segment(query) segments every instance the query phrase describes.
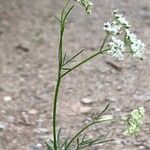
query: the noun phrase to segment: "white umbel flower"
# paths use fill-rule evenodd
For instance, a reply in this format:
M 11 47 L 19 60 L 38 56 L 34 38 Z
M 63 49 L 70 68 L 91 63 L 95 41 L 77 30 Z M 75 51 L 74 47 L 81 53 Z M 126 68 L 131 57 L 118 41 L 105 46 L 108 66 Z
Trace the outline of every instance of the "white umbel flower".
M 131 33 L 129 29 L 131 26 L 124 16 L 123 15 L 118 13 L 118 10 L 114 10 L 114 20 L 112 22 L 108 22 L 104 23 L 104 27 L 103 28 L 107 33 L 108 37 L 112 37 L 112 41 L 108 44 L 111 50 L 107 52 L 114 54 L 112 55 L 120 60 L 122 60 L 124 59 L 124 55 L 128 53 L 129 54 L 130 54 L 134 57 L 142 59 L 145 47 L 144 43 L 140 40 L 137 37 L 134 33 Z M 119 34 L 121 39 L 122 37 L 122 41 L 116 38 L 115 37 L 118 36 Z M 111 36 L 115 36 L 113 37 Z M 128 49 L 125 49 L 126 48 Z
M 108 52 L 110 54 L 112 54 L 112 56 L 117 58 L 119 60 L 123 60 L 124 58 L 123 52 L 125 51 L 125 46 L 124 42 L 119 39 L 117 39 L 114 37 L 112 37 L 112 41 L 107 45 L 111 48 L 110 49 Z
M 83 6 L 88 14 L 91 14 L 91 11 L 93 3 L 89 0 L 75 0 L 82 6 Z
M 128 30 L 126 30 L 126 37 L 129 41 L 130 45 L 131 43 L 131 48 L 130 46 L 133 56 L 133 57 L 142 58 L 143 58 L 144 48 L 145 50 L 145 45 L 141 40 L 137 39 L 137 37 L 134 33 L 130 33 L 130 31 Z
M 126 130 L 129 135 L 137 135 L 138 134 L 143 123 L 143 118 L 145 114 L 145 110 L 144 107 L 140 107 L 138 108 L 133 110 L 130 114 L 127 120 L 127 129 Z
M 111 24 L 110 22 L 104 23 L 104 25 L 103 29 L 111 34 L 116 35 L 120 33 L 120 30 L 122 26 L 117 24 L 116 20 L 115 22 L 114 20 Z
M 117 14 L 118 10 L 114 10 L 114 14 L 117 21 L 122 25 L 127 28 L 129 28 L 131 26 L 128 21 L 127 21 L 125 17 L 124 18 L 122 14 L 118 14 L 118 12 Z
M 135 43 L 133 42 L 137 41 L 137 36 L 133 33 L 131 33 L 127 28 L 126 30 L 126 38 L 127 38 L 131 41 L 129 42 Z

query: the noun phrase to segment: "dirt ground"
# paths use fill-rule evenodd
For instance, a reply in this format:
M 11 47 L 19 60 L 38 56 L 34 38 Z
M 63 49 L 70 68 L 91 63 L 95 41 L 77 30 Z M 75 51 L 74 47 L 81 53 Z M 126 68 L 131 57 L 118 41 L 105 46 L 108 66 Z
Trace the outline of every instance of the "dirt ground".
M 65 50 L 69 57 L 84 47 L 85 51 L 82 55 L 82 59 L 94 51 L 99 45 L 104 36 L 103 23 L 110 20 L 113 10 L 117 8 L 127 15 L 136 32 L 146 45 L 145 56 L 144 60 L 137 60 L 129 58 L 122 62 L 116 61 L 109 56 L 98 57 L 94 60 L 84 65 L 74 72 L 70 73 L 63 81 L 59 99 L 58 126 L 62 128 L 62 137 L 66 137 L 73 134 L 88 121 L 91 112 L 98 112 L 102 110 L 108 102 L 111 104 L 107 113 L 117 117 L 124 117 L 133 109 L 140 106 L 144 106 L 146 110 L 146 114 L 143 128 L 139 135 L 135 138 L 124 135 L 124 127 L 121 123 L 105 124 L 95 126 L 88 131 L 88 137 L 94 137 L 102 134 L 106 134 L 108 138 L 114 138 L 114 142 L 101 145 L 88 149 L 91 150 L 150 150 L 150 58 L 150 54 L 149 50 L 150 46 L 150 0 L 94 0 L 94 6 L 92 16 L 87 16 L 81 8 L 77 6 L 70 15 L 65 36 Z M 53 94 L 56 82 L 57 68 L 58 33 L 59 35 L 57 22 L 54 17 L 54 14 L 58 15 L 62 6 L 65 1 L 59 0 L 0 0 L 0 150 L 44 150 L 44 142 L 47 138 L 51 137 L 52 121 L 51 115 Z M 92 100 L 91 106 L 84 106 L 80 101 L 84 98 L 88 98 Z M 117 67 L 112 66 L 114 63 Z

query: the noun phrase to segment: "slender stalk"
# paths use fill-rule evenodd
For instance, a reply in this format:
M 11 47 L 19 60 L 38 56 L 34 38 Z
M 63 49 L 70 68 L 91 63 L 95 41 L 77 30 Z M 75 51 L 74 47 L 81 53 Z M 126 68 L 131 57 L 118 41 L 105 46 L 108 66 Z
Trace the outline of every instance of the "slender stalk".
M 100 54 L 104 54 L 102 53 L 106 51 L 110 49 L 104 49 L 106 50 L 96 52 L 96 53 L 82 61 L 78 64 L 74 66 L 74 67 L 67 71 L 63 74 L 60 76 L 63 77 L 69 73 L 73 70 L 77 68 L 88 61 L 94 58 Z
M 100 47 L 99 51 L 102 52 L 102 50 L 109 36 L 109 35 L 108 31 L 103 41 L 101 46 Z
M 77 68 L 91 59 L 95 57 L 101 53 L 102 52 L 98 52 L 93 55 L 84 60 L 78 64 L 76 65 L 72 68 L 63 74 L 62 75 L 61 77 L 63 77 L 67 74 L 73 70 Z
M 63 43 L 63 37 L 64 31 L 65 25 L 64 27 L 63 20 L 60 25 L 60 37 L 59 46 L 58 57 L 59 63 L 58 61 L 59 65 L 58 70 L 57 82 L 55 92 L 53 108 L 53 136 L 54 146 L 54 150 L 57 150 L 57 142 L 56 135 L 57 137 L 56 132 L 56 120 L 57 104 L 58 96 L 61 80 L 61 75 L 62 63 Z M 63 15 L 62 16 L 63 18 Z
M 57 142 L 56 127 L 56 120 L 57 106 L 58 96 L 60 87 L 61 79 L 61 75 L 63 60 L 63 38 L 65 27 L 65 25 L 67 17 L 73 8 L 75 6 L 70 7 L 70 8 L 65 14 L 65 11 L 67 7 L 68 3 L 69 5 L 70 0 L 68 0 L 66 3 L 66 4 L 63 9 L 61 14 L 61 18 L 60 20 L 58 19 L 60 23 L 60 36 L 59 45 L 58 58 L 58 62 L 59 64 L 58 69 L 57 82 L 55 92 L 53 104 L 53 138 L 54 146 L 54 150 L 57 150 Z
M 90 60 L 100 54 L 104 54 L 102 53 L 106 51 L 110 49 L 103 50 L 105 44 L 109 36 L 109 33 L 107 33 L 103 41 L 101 46 L 100 47 L 99 51 L 91 56 L 84 60 L 78 64 L 74 66 L 74 67 L 67 71 L 63 74 L 62 75 L 61 77 L 63 77 L 67 74 L 71 72 L 73 70 L 77 68 L 86 62 Z
M 90 123 L 83 128 L 78 132 L 77 133 L 70 141 L 66 147 L 65 150 L 67 150 L 73 141 L 82 133 L 87 129 L 92 126 L 96 124 L 103 123 L 101 122 L 105 122 L 108 121 L 106 122 L 111 121 L 121 121 L 125 122 L 127 120 L 121 119 L 105 119 L 107 120 L 104 119 L 102 120 L 100 120 L 94 121 Z
M 54 99 L 53 110 L 53 136 L 54 146 L 54 150 L 57 150 L 57 144 L 56 135 L 57 137 L 56 132 L 56 118 L 57 106 L 57 102 L 59 90 L 60 85 L 61 81 L 61 78 L 59 74 L 58 73 L 57 85 L 56 86 Z

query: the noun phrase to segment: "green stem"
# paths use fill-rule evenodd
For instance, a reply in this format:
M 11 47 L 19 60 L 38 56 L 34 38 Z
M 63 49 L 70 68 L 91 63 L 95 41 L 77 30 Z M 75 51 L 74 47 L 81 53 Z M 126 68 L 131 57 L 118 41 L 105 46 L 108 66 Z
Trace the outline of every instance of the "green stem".
M 61 75 L 62 63 L 63 43 L 63 38 L 64 30 L 65 26 L 64 26 L 63 22 L 61 22 L 60 29 L 60 38 L 59 47 L 58 58 L 59 62 L 58 73 L 57 82 L 56 86 L 54 99 L 53 110 L 53 136 L 54 146 L 54 150 L 57 150 L 57 140 L 56 136 L 57 138 L 56 131 L 56 120 L 57 104 L 58 96 L 61 80 Z
M 57 106 L 57 102 L 59 90 L 60 84 L 61 82 L 61 78 L 59 74 L 58 73 L 58 77 L 56 86 L 54 99 L 53 110 L 53 136 L 54 146 L 54 150 L 57 150 L 57 141 L 56 136 L 57 138 L 56 131 L 56 118 Z
M 107 120 L 104 119 L 102 120 L 94 121 L 90 123 L 80 130 L 70 141 L 66 147 L 65 150 L 67 150 L 74 140 L 82 133 L 87 129 L 92 126 L 99 123 L 105 122 L 108 121 L 106 122 L 111 121 L 121 121 L 125 122 L 127 120 L 121 119 L 105 119 Z
M 74 66 L 74 67 L 67 71 L 63 74 L 62 75 L 61 77 L 63 77 L 69 73 L 73 70 L 77 68 L 88 61 L 92 59 L 100 54 L 104 54 L 102 53 L 106 51 L 110 49 L 104 49 L 106 50 L 96 52 L 96 53 L 82 61 L 78 64 Z
M 102 51 L 102 50 L 109 36 L 109 35 L 108 31 L 105 37 L 99 50 L 101 53 Z
M 109 36 L 109 33 L 107 33 L 104 39 L 100 48 L 98 52 L 89 57 L 78 64 L 74 66 L 74 67 L 67 71 L 63 74 L 62 75 L 61 77 L 63 77 L 69 73 L 73 70 L 77 68 L 88 61 L 100 54 L 104 54 L 102 53 L 106 51 L 110 49 L 103 50 L 105 44 Z
M 65 25 L 67 17 L 73 8 L 75 6 L 70 7 L 70 8 L 65 14 L 65 11 L 67 7 L 68 3 L 69 5 L 70 0 L 68 0 L 66 3 L 66 4 L 63 9 L 61 14 L 61 18 L 60 20 L 58 19 L 60 23 L 60 35 L 59 46 L 58 57 L 58 61 L 59 65 L 58 70 L 57 82 L 55 92 L 53 104 L 53 138 L 54 146 L 54 150 L 57 150 L 57 142 L 56 127 L 56 123 L 57 117 L 56 119 L 57 108 L 57 104 L 59 91 L 60 87 L 61 79 L 61 75 L 63 60 L 63 38 L 65 27 Z
M 102 52 L 98 52 L 93 55 L 84 60 L 78 64 L 76 65 L 72 68 L 63 74 L 62 75 L 61 77 L 63 77 L 67 74 L 73 70 L 77 68 L 91 59 L 95 57 L 101 53 Z

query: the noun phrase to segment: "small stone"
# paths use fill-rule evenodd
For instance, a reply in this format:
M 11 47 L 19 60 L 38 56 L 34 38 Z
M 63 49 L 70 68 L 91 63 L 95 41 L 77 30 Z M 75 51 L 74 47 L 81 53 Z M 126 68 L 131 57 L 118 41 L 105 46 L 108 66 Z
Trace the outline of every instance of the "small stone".
M 140 147 L 139 145 L 139 150 L 145 150 L 146 147 L 142 145 Z
M 38 111 L 34 109 L 32 109 L 28 111 L 28 114 L 33 115 L 39 114 L 38 113 Z
M 105 120 L 103 121 L 108 120 L 109 120 L 113 119 L 113 116 L 111 115 L 103 115 L 100 120 Z
M 87 105 L 92 104 L 92 100 L 88 98 L 82 98 L 80 102 L 83 104 Z
M 36 145 L 32 145 L 31 148 L 31 150 L 41 150 L 42 146 L 42 144 L 38 143 Z
M 46 134 L 50 132 L 45 128 L 38 128 L 34 130 L 35 133 L 40 134 Z
M 122 110 L 119 108 L 115 108 L 115 112 L 120 112 Z
M 92 108 L 90 107 L 81 107 L 80 109 L 80 113 L 85 114 L 87 114 L 91 112 Z
M 8 122 L 13 123 L 14 123 L 15 119 L 16 118 L 12 116 L 8 116 L 7 119 Z
M 105 98 L 106 101 L 115 102 L 117 101 L 116 97 L 109 97 Z
M 121 91 L 122 89 L 122 87 L 120 86 L 118 86 L 117 85 L 116 90 Z
M 0 131 L 3 131 L 5 128 L 5 124 L 1 122 L 0 123 Z
M 12 97 L 9 96 L 5 96 L 4 99 L 5 103 L 6 102 L 12 101 Z
M 38 135 L 38 140 L 42 140 L 43 142 L 43 140 L 45 141 L 49 139 L 50 139 L 50 135 L 40 135 L 39 137 Z

